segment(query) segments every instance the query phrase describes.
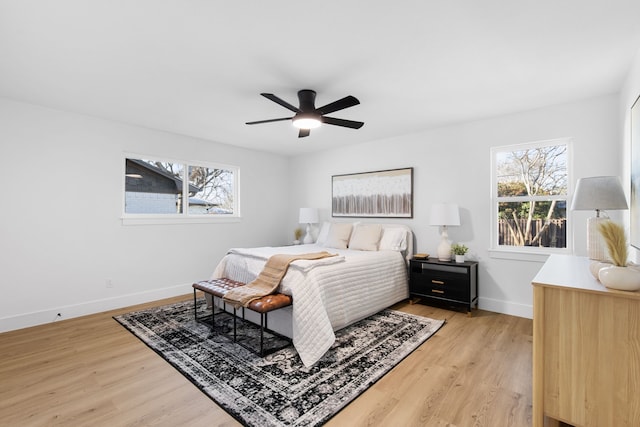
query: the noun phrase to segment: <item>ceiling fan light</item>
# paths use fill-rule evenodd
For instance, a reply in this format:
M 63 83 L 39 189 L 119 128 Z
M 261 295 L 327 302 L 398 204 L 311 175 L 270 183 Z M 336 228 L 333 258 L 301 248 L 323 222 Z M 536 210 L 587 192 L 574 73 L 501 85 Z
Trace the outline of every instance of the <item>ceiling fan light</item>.
M 298 117 L 294 117 L 292 122 L 295 127 L 301 129 L 311 129 L 318 128 L 321 124 L 321 120 L 315 117 L 303 116 Z

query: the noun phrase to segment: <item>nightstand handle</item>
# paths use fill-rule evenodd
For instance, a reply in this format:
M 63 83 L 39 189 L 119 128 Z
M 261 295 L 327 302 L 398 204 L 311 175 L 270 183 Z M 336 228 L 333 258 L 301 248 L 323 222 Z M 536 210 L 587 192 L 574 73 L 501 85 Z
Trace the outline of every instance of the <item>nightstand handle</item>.
M 432 280 L 432 283 L 435 284 L 444 285 L 445 283 L 443 281 L 437 280 Z
M 434 289 L 432 289 L 432 292 L 442 294 L 446 293 L 442 290 Z

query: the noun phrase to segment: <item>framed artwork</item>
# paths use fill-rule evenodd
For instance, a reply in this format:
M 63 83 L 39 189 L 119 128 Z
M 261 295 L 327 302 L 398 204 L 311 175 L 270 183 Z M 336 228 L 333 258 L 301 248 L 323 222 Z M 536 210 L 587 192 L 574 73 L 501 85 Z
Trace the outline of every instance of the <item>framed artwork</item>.
M 413 168 L 399 169 L 368 172 L 332 176 L 332 217 L 338 217 L 413 218 Z
M 640 95 L 631 108 L 631 114 L 630 118 L 631 124 L 631 180 L 630 203 L 630 242 L 633 247 L 640 249 Z

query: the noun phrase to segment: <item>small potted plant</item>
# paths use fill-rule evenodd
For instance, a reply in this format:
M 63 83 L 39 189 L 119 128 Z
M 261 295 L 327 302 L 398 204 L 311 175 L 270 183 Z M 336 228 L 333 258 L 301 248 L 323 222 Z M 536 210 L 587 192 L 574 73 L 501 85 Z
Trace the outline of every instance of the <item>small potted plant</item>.
M 465 255 L 468 251 L 468 247 L 464 246 L 466 245 L 456 243 L 452 245 L 451 250 L 452 248 L 452 252 L 455 256 L 455 261 L 458 263 L 463 263 L 465 260 Z
M 302 236 L 303 231 L 301 227 L 300 229 L 299 227 L 294 230 L 294 239 L 295 239 L 293 243 L 295 245 L 299 245 L 300 243 L 300 239 Z

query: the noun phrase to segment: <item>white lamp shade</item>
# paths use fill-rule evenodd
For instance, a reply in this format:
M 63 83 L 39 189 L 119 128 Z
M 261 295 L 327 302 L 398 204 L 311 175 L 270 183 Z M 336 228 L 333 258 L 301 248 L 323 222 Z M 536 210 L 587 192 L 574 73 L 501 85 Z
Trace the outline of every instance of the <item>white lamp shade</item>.
M 619 177 L 615 176 L 600 176 L 594 177 L 582 178 L 578 180 L 574 196 L 572 203 L 571 210 L 611 210 L 628 209 L 628 205 Z
M 315 208 L 300 208 L 299 215 L 299 223 L 304 223 L 308 224 L 317 223 L 318 221 L 318 210 Z
M 457 204 L 433 204 L 431 210 L 430 225 L 437 226 L 459 226 L 460 222 L 459 209 Z

